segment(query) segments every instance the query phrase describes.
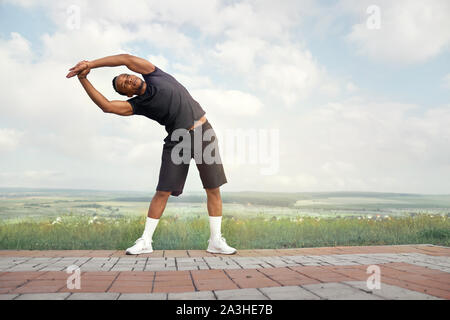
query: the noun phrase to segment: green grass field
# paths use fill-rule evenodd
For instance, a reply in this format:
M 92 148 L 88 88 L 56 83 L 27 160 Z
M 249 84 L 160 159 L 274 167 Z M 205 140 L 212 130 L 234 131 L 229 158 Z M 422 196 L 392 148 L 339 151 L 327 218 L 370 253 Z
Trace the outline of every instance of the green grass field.
M 331 246 L 418 244 L 424 243 L 448 246 L 450 242 L 450 195 L 428 195 L 352 192 L 316 193 L 272 193 L 238 192 L 240 193 L 222 193 L 224 217 L 222 231 L 229 244 L 239 249 L 287 248 Z M 145 218 L 151 198 L 151 194 L 131 192 L 108 192 L 84 190 L 34 190 L 0 189 L 0 249 L 101 249 L 122 250 L 132 245 L 143 232 Z M 190 193 L 178 198 L 171 197 L 155 234 L 153 244 L 155 249 L 205 249 L 210 234 L 205 195 L 201 193 Z
M 332 246 L 379 245 L 420 244 L 450 245 L 450 220 L 445 216 L 418 215 L 413 217 L 362 219 L 329 218 L 325 219 L 309 217 L 287 218 L 271 218 L 259 217 L 246 219 L 224 218 L 222 231 L 229 244 L 239 249 L 290 248 Z M 100 249 L 121 250 L 131 246 L 142 233 L 144 226 L 144 218 L 129 218 L 113 219 L 72 216 L 54 220 L 0 224 L 0 249 L 26 249 L 30 250 L 69 249 Z M 154 249 L 164 250 L 175 249 L 206 249 L 209 234 L 209 226 L 207 217 L 196 217 L 180 219 L 169 217 L 162 218 L 154 234 Z

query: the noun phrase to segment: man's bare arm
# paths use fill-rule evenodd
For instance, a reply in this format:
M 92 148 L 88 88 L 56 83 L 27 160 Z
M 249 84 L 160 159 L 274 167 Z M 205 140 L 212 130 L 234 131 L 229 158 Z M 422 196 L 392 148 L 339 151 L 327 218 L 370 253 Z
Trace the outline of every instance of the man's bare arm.
M 81 61 L 75 66 L 68 71 L 70 71 L 66 78 L 72 77 L 78 74 L 82 71 L 86 69 L 91 69 L 103 67 L 110 67 L 125 66 L 132 71 L 142 74 L 149 74 L 155 70 L 155 66 L 150 62 L 142 58 L 127 54 L 119 54 L 98 59 L 91 61 Z
M 103 112 L 108 113 L 112 113 L 124 116 L 128 116 L 133 115 L 133 111 L 132 107 L 130 103 L 126 101 L 110 101 L 103 96 L 99 91 L 95 89 L 88 79 L 84 76 L 79 76 L 79 80 L 88 95 L 91 99 Z

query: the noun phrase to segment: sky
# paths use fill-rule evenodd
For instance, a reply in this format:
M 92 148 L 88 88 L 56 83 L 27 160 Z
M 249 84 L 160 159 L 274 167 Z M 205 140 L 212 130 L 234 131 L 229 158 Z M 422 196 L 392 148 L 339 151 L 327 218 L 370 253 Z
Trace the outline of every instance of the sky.
M 100 1 L 0 0 L 0 11 L 0 187 L 92 189 L 154 192 L 158 181 L 162 147 L 166 132 L 158 123 L 141 116 L 124 117 L 103 113 L 87 96 L 76 78 L 66 79 L 67 70 L 79 61 L 126 53 L 142 57 L 174 76 L 202 106 L 217 135 L 228 183 L 222 186 L 222 191 L 314 192 L 351 191 L 438 194 L 450 194 L 450 2 L 446 0 L 343 0 L 339 1 L 285 0 Z M 88 79 L 109 100 L 125 100 L 111 87 L 111 78 L 128 70 L 124 67 L 93 69 Z M 203 190 L 196 166 L 192 160 L 184 192 Z

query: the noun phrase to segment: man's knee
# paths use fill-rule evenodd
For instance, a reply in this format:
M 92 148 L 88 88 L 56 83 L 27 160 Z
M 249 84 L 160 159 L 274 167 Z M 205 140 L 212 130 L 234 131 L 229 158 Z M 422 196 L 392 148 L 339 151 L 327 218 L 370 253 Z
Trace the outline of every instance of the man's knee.
M 211 189 L 205 189 L 206 192 L 208 197 L 220 197 L 220 188 L 215 188 Z
M 168 199 L 170 196 L 171 195 L 171 191 L 156 191 L 155 195 L 153 196 L 160 199 Z

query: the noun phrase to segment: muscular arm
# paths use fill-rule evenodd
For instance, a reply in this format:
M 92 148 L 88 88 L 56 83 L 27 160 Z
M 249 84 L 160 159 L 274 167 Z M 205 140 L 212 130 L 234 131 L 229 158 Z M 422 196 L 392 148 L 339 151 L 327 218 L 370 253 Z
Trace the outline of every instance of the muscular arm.
M 103 112 L 108 113 L 112 113 L 124 116 L 129 116 L 133 114 L 133 110 L 131 104 L 126 101 L 110 101 L 103 96 L 99 91 L 97 91 L 86 77 L 79 77 L 79 80 L 86 92 L 91 99 Z
M 70 78 L 78 74 L 82 71 L 86 69 L 91 69 L 105 67 L 110 67 L 125 66 L 132 71 L 142 74 L 149 74 L 155 70 L 155 66 L 150 62 L 142 58 L 127 54 L 119 54 L 98 59 L 90 61 L 83 61 L 77 64 L 75 67 L 71 68 L 67 78 Z

